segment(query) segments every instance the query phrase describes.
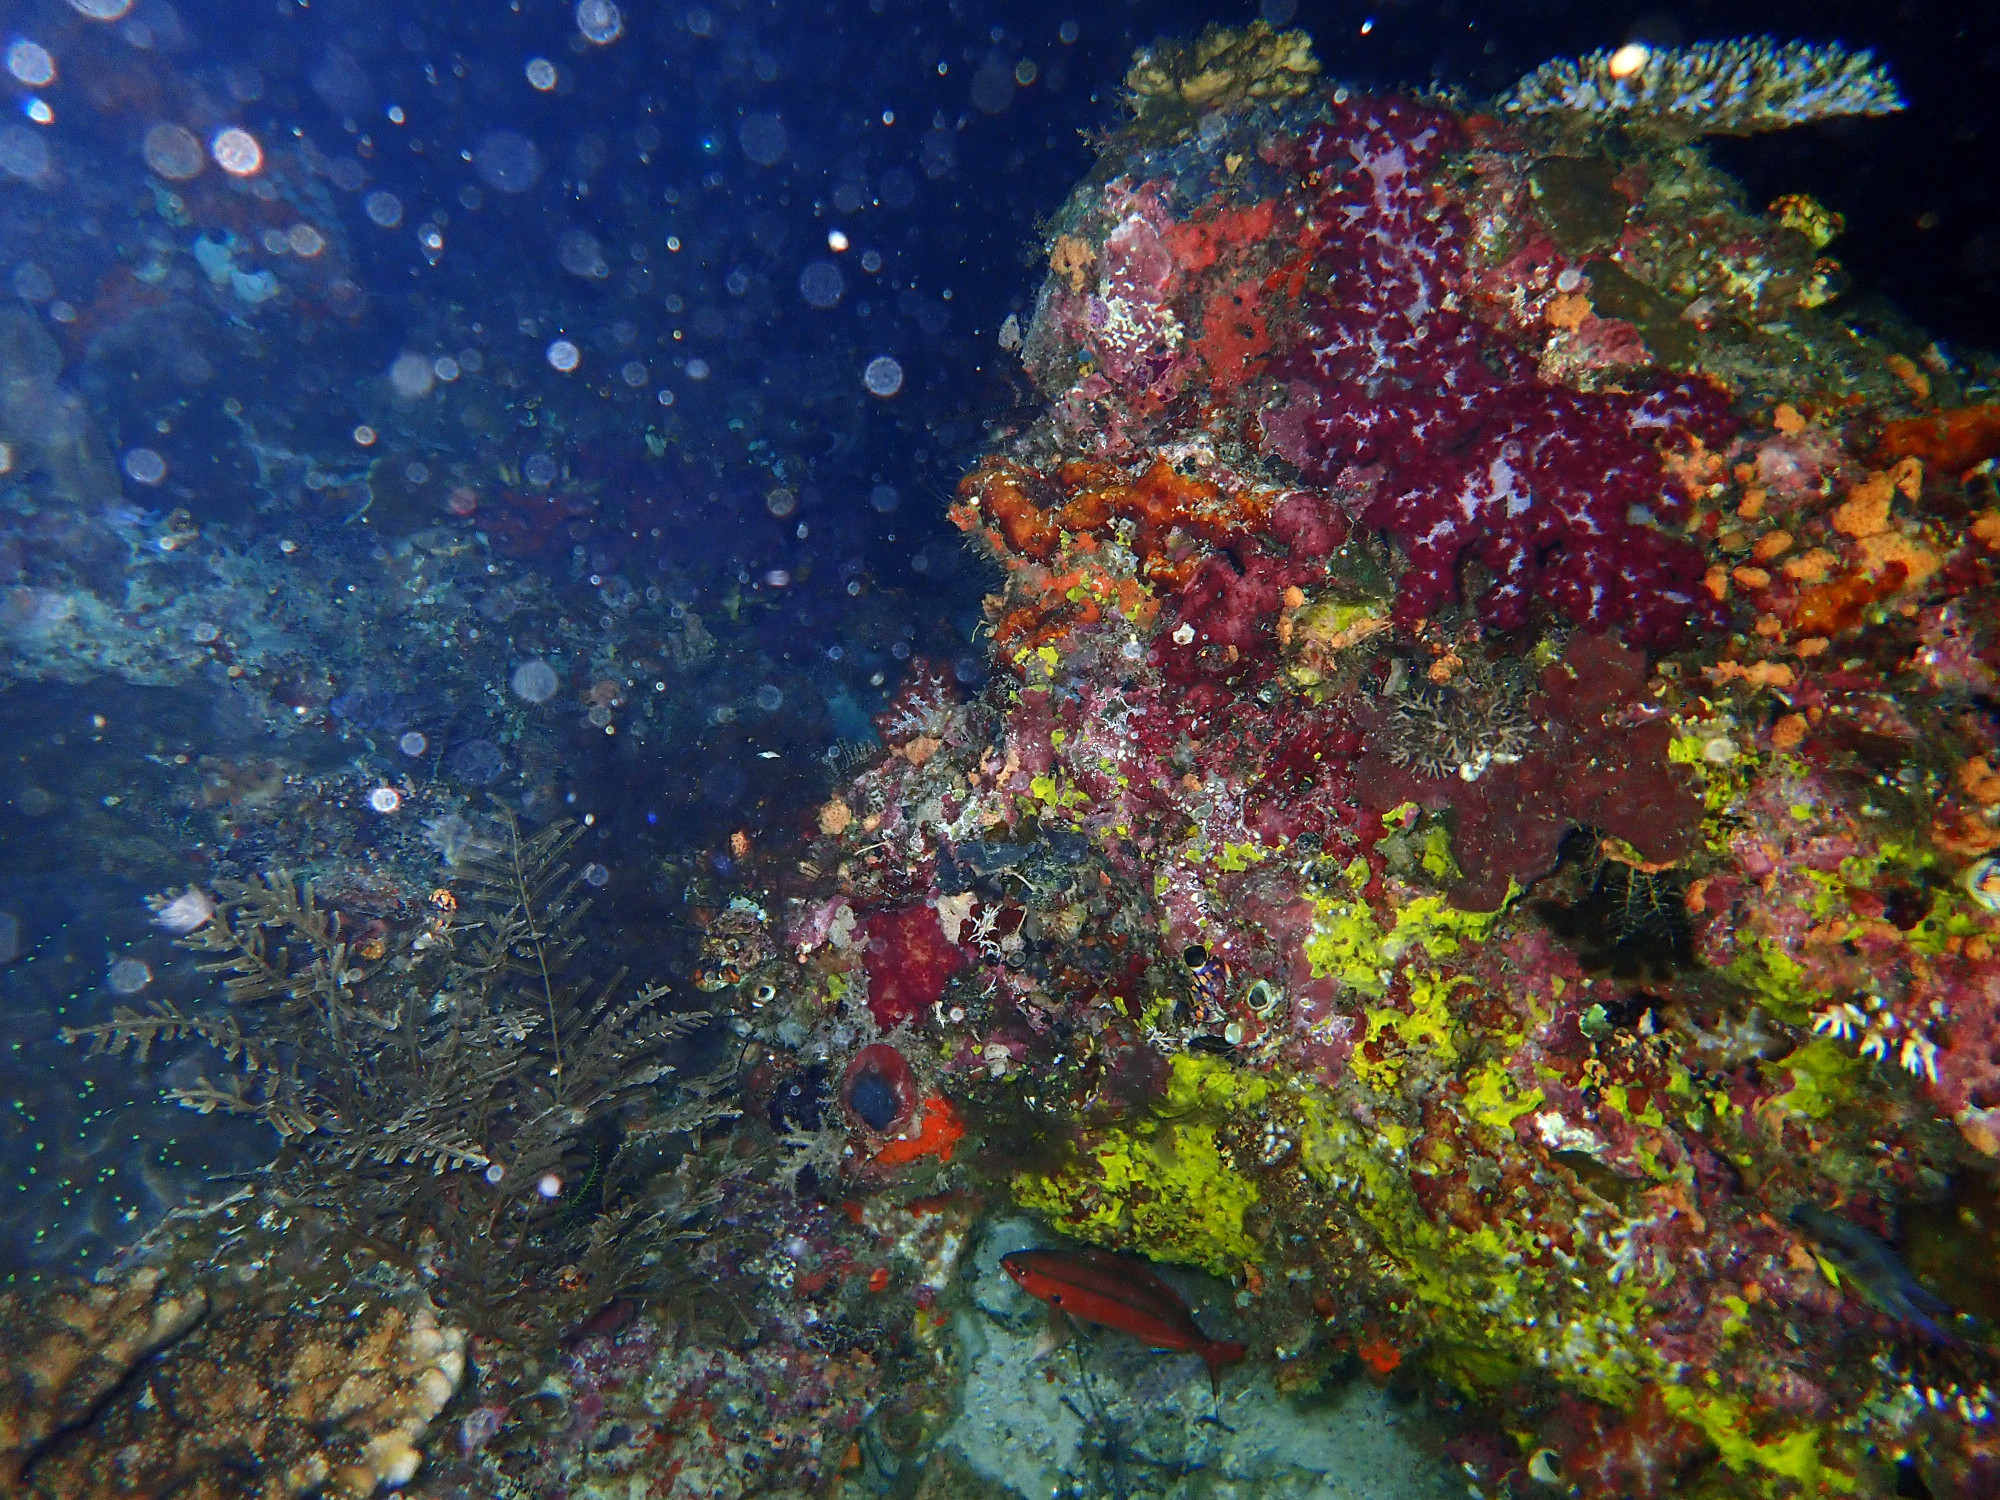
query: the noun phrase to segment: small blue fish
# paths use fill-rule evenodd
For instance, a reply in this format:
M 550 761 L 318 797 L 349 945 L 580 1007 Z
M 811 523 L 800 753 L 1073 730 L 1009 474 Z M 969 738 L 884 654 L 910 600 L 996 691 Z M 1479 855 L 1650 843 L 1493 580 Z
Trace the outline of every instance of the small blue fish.
M 1917 1329 L 1927 1337 L 1941 1343 L 1956 1342 L 1937 1320 L 1954 1316 L 1954 1308 L 1921 1284 L 1886 1242 L 1847 1219 L 1806 1201 L 1791 1210 L 1790 1221 L 1813 1236 L 1824 1254 L 1867 1302 L 1888 1316 Z

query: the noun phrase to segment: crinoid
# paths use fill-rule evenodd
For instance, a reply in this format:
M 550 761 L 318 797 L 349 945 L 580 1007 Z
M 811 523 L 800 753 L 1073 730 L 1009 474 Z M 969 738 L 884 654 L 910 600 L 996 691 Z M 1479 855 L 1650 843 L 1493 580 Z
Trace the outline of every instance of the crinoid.
M 1496 664 L 1477 656 L 1467 659 L 1450 678 L 1440 682 L 1418 673 L 1393 682 L 1387 696 L 1391 707 L 1381 726 L 1386 754 L 1393 763 L 1428 777 L 1456 776 L 1474 782 L 1491 765 L 1519 760 L 1533 742 L 1538 726 L 1527 710 L 1525 682 L 1511 663 Z

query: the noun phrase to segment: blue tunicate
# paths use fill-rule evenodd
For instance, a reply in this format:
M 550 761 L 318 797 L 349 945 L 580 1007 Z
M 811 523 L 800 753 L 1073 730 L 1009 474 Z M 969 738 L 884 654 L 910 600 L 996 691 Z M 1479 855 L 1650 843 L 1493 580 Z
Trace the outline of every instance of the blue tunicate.
M 499 746 L 490 739 L 478 738 L 464 742 L 455 748 L 446 761 L 446 772 L 453 780 L 472 786 L 487 786 L 500 778 L 506 768 L 505 758 Z
M 887 1129 L 895 1120 L 900 1112 L 900 1102 L 895 1088 L 880 1072 L 863 1070 L 854 1080 L 848 1092 L 848 1102 L 854 1113 L 872 1129 L 879 1131 Z

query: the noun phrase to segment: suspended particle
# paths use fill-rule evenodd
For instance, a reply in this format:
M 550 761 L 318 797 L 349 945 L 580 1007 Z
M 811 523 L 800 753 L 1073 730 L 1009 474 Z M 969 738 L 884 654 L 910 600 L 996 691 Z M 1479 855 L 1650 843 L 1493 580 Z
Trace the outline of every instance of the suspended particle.
M 127 958 L 112 964 L 107 975 L 107 985 L 115 994 L 130 995 L 138 993 L 148 985 L 153 977 L 149 966 L 141 960 Z
M 71 7 L 80 14 L 90 19 L 107 22 L 121 19 L 132 9 L 132 0 L 70 0 Z
M 622 35 L 623 23 L 621 12 L 613 0 L 579 0 L 574 11 L 578 29 L 587 41 L 599 46 L 608 45 Z
M 378 190 L 368 194 L 364 200 L 363 207 L 368 218 L 380 228 L 394 228 L 401 223 L 403 216 L 403 205 L 395 195 L 385 190 Z
M 844 279 L 838 267 L 832 261 L 817 260 L 807 264 L 800 273 L 799 288 L 801 296 L 809 306 L 822 310 L 831 309 L 839 303 L 844 293 Z
M 292 227 L 285 235 L 291 252 L 303 258 L 314 258 L 324 251 L 326 242 L 324 236 L 313 226 L 301 223 Z
M 166 478 L 167 468 L 165 460 L 157 451 L 147 447 L 137 447 L 127 451 L 123 459 L 123 466 L 127 474 L 134 482 L 148 486 L 158 485 Z
M 210 143 L 210 153 L 218 165 L 231 176 L 252 176 L 262 168 L 264 152 L 255 137 L 248 131 L 239 127 L 227 127 L 216 132 Z
M 32 41 L 21 39 L 11 43 L 5 54 L 6 69 L 17 82 L 32 88 L 43 87 L 54 81 L 57 73 L 54 58 L 45 47 Z
M 542 157 L 534 142 L 517 132 L 502 129 L 490 132 L 481 139 L 474 151 L 473 164 L 482 181 L 497 191 L 508 193 L 523 193 L 533 187 L 542 172 Z
M 372 810 L 379 814 L 387 815 L 398 811 L 402 803 L 402 794 L 395 788 L 387 785 L 375 787 L 369 794 L 368 803 Z
M 410 730 L 401 735 L 398 741 L 398 748 L 405 755 L 413 758 L 423 755 L 428 747 L 427 739 L 421 732 Z
M 553 90 L 557 83 L 557 71 L 554 65 L 549 59 L 542 57 L 534 57 L 526 64 L 525 73 L 527 80 L 536 91 L 547 92 Z
M 903 386 L 904 373 L 900 363 L 891 356 L 881 355 L 871 360 L 865 368 L 862 382 L 871 393 L 883 398 L 891 397 L 897 394 Z
M 558 690 L 559 680 L 555 669 L 544 660 L 536 659 L 520 663 L 512 674 L 510 685 L 516 696 L 531 704 L 541 704 L 550 700 Z
M 567 373 L 575 370 L 580 362 L 580 351 L 577 345 L 566 339 L 556 339 L 549 344 L 545 352 L 547 361 L 551 367 L 560 372 Z

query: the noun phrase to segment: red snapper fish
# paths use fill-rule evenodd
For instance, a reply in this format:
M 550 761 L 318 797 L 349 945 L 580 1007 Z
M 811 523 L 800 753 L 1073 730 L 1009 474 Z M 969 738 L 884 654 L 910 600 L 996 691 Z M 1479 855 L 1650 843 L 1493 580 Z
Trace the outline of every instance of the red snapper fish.
M 1026 1250 L 1002 1256 L 1000 1265 L 1026 1292 L 1075 1319 L 1127 1333 L 1153 1348 L 1198 1354 L 1207 1365 L 1218 1397 L 1221 1369 L 1246 1357 L 1244 1344 L 1210 1338 L 1197 1327 L 1186 1301 L 1144 1263 L 1099 1251 Z

